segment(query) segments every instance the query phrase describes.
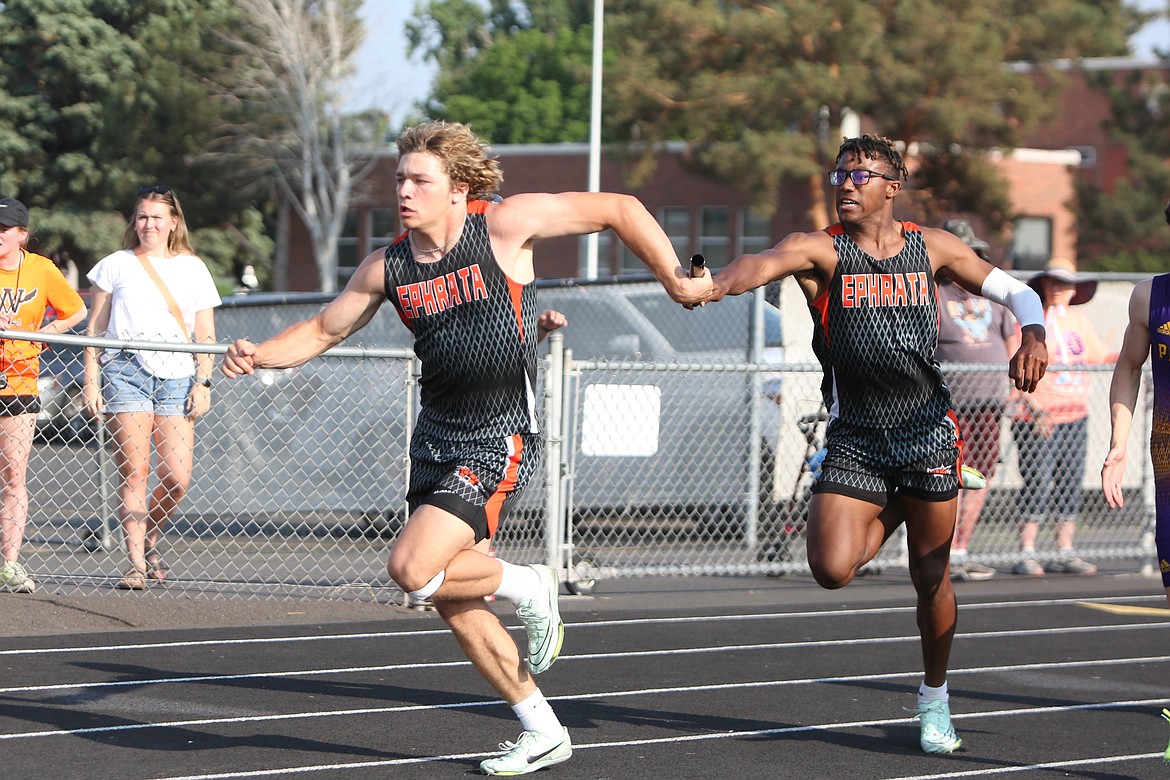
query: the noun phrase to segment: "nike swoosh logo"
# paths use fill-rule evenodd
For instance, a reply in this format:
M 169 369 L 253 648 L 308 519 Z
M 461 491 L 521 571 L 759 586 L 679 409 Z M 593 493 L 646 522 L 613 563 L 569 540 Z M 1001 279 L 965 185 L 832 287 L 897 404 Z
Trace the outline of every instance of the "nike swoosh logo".
M 532 764 L 544 758 L 559 748 L 564 743 L 559 743 L 548 750 L 542 753 L 535 755 L 528 754 L 527 758 L 527 763 Z

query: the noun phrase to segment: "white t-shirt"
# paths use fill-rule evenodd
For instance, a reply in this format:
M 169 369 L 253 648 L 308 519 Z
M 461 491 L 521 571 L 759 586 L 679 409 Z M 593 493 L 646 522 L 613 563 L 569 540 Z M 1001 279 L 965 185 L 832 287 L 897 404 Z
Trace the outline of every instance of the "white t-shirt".
M 132 250 L 119 250 L 103 258 L 88 272 L 87 277 L 94 286 L 110 294 L 110 316 L 104 337 L 126 340 L 142 340 L 175 343 L 187 343 L 188 339 L 180 329 L 161 292 Z M 194 255 L 181 254 L 170 258 L 147 258 L 180 308 L 188 334 L 193 333 L 195 313 L 219 306 L 222 302 L 210 273 L 202 260 Z M 177 378 L 192 376 L 196 369 L 190 352 L 137 351 L 138 357 L 144 367 L 158 378 Z

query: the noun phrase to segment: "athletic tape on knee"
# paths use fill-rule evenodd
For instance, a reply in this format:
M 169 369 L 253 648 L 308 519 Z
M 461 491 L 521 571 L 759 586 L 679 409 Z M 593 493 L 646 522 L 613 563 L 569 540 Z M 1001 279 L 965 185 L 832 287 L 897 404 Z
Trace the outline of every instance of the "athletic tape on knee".
M 445 578 L 445 571 L 442 570 L 420 589 L 410 592 L 409 595 L 412 599 L 420 600 L 426 600 L 431 598 L 439 589 L 443 583 Z

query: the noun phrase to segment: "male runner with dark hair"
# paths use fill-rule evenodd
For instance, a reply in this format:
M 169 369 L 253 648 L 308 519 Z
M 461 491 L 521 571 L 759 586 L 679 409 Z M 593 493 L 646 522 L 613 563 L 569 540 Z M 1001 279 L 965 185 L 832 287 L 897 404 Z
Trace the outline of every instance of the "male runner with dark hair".
M 569 759 L 572 741 L 532 679 L 551 665 L 561 649 L 563 626 L 558 614 L 558 574 L 548 566 L 518 566 L 488 555 L 489 542 L 539 462 L 543 448 L 536 421 L 536 349 L 538 333 L 533 246 L 541 239 L 611 230 L 651 269 L 673 300 L 691 306 L 704 303 L 711 292 L 710 276 L 691 279 L 680 265 L 669 239 L 638 199 L 613 193 L 519 194 L 496 202 L 492 197 L 503 178 L 493 154 L 466 125 L 432 121 L 406 130 L 398 139 L 397 194 L 403 233 L 394 243 L 367 256 L 341 294 L 315 317 L 294 325 L 258 346 L 242 339 L 229 347 L 222 370 L 230 378 L 259 369 L 297 366 L 326 351 L 364 326 L 387 299 L 414 336 L 415 351 L 422 363 L 421 411 L 411 444 L 411 469 L 407 500 L 411 515 L 389 555 L 388 573 L 414 602 L 430 598 L 475 667 L 512 707 L 524 729 L 518 740 L 501 744 L 506 754 L 481 762 L 481 770 L 492 775 L 523 775 Z M 514 602 L 527 632 L 527 665 L 522 661 L 517 646 L 483 600 L 491 594 Z
M 894 219 L 893 208 L 907 171 L 901 156 L 885 138 L 866 135 L 843 142 L 828 180 L 835 190 L 839 222 L 821 231 L 791 234 L 771 249 L 739 257 L 716 275 L 711 300 L 742 293 L 782 277 L 794 276 L 813 303 L 815 326 L 814 337 L 826 374 L 823 388 L 831 419 L 826 434 L 827 452 L 810 506 L 807 536 L 808 561 L 818 583 L 829 589 L 847 585 L 902 521 L 906 522 L 910 572 L 917 594 L 917 614 L 925 671 L 918 698 L 922 750 L 947 754 L 962 745 L 950 721 L 946 675 L 958 614 L 948 569 L 960 477 L 959 450 L 950 396 L 935 358 L 939 314 L 935 280 L 944 276 L 1009 308 L 1022 326 L 1022 344 L 1010 361 L 1009 373 L 1018 389 L 1031 392 L 1047 368 L 1043 315 L 1039 299 L 1030 288 L 978 257 L 960 238 L 948 232 Z

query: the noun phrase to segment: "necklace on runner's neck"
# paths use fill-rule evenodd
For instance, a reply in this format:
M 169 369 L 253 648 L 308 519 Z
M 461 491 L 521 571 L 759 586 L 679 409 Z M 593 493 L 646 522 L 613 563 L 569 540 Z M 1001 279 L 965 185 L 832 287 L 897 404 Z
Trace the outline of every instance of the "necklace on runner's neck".
M 445 254 L 457 241 L 461 234 L 463 223 L 460 226 L 454 233 L 443 245 L 432 248 L 423 248 L 419 246 L 415 237 L 415 231 L 411 230 L 411 241 L 416 251 L 427 254 Z

